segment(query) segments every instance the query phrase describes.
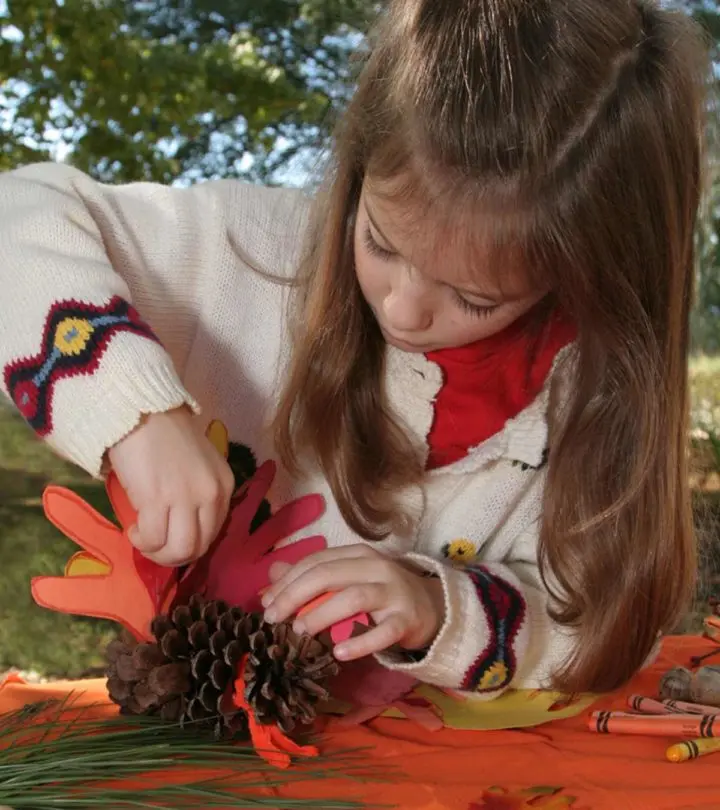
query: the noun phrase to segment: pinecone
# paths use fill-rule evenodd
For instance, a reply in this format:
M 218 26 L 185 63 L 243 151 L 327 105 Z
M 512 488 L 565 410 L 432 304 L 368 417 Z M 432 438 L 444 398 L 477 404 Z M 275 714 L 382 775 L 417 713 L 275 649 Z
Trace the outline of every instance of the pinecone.
M 336 674 L 339 668 L 333 656 L 329 639 L 296 634 L 288 623 L 272 625 L 263 622 L 249 638 L 250 651 L 245 666 L 245 697 L 258 722 L 265 724 L 275 723 L 285 733 L 292 731 L 297 723 L 308 724 L 315 718 L 317 702 L 327 699 L 330 695 L 323 684 Z
M 214 725 L 216 737 L 247 732 L 247 724 L 242 714 L 226 697 L 227 686 L 234 680 L 237 664 L 249 648 L 248 638 L 259 628 L 260 618 L 219 601 L 205 602 L 200 596 L 194 596 L 188 605 L 175 608 L 169 616 L 159 616 L 153 622 L 152 631 L 157 643 L 140 643 L 125 635 L 108 646 L 108 693 L 125 714 L 159 715 L 163 719 L 175 721 L 206 721 Z
M 248 733 L 247 719 L 228 697 L 228 688 L 235 679 L 239 662 L 248 653 L 244 676 L 246 686 L 245 697 L 258 723 L 275 723 L 286 733 L 298 723 L 307 724 L 315 718 L 315 704 L 329 696 L 323 684 L 338 671 L 329 639 L 296 635 L 288 623 L 273 625 L 263 622 L 261 617 L 216 601 L 207 602 L 195 595 L 188 605 L 176 607 L 169 616 L 158 616 L 151 627 L 156 642 L 138 642 L 128 634 L 112 642 L 108 648 L 108 693 L 124 714 L 157 715 L 172 722 L 205 721 L 213 725 L 216 737 Z

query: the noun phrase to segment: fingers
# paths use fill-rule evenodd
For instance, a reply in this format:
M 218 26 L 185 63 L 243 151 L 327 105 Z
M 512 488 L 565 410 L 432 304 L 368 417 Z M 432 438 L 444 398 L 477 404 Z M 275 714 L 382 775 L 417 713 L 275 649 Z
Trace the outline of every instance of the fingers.
M 385 578 L 383 571 L 384 561 L 380 560 L 347 557 L 324 562 L 320 562 L 307 568 L 301 575 L 295 575 L 295 569 L 300 567 L 303 563 L 297 565 L 279 582 L 273 585 L 263 598 L 263 604 L 267 606 L 265 616 L 268 622 L 281 622 L 295 614 L 306 604 L 317 597 L 329 591 L 340 591 L 357 586 L 361 588 L 382 582 Z M 358 605 L 340 618 L 345 618 L 368 608 Z M 364 601 L 367 597 L 351 590 L 354 602 Z
M 341 661 L 351 661 L 384 651 L 401 642 L 406 632 L 406 622 L 400 614 L 392 614 L 376 626 L 363 634 L 343 642 L 335 647 L 334 652 L 335 657 Z
M 232 484 L 224 475 L 212 480 L 193 497 L 189 497 L 178 505 L 159 506 L 155 504 L 140 504 L 137 509 L 137 525 L 128 531 L 129 540 L 140 552 L 160 565 L 177 566 L 188 564 L 203 555 L 213 543 L 226 519 L 232 493 Z
M 350 617 L 354 616 L 359 613 L 370 613 L 381 610 L 388 602 L 387 586 L 379 583 L 353 585 L 335 593 L 326 601 L 320 604 L 309 612 L 296 620 L 293 626 L 296 632 L 315 635 Z
M 279 562 L 273 563 L 269 570 L 269 576 L 272 584 L 278 581 L 288 574 L 292 567 L 292 565 L 286 562 Z
M 311 571 L 331 562 L 343 561 L 347 564 L 357 560 L 368 559 L 378 560 L 383 559 L 377 552 L 362 544 L 356 544 L 351 546 L 331 548 L 309 555 L 294 565 L 276 580 L 273 580 L 273 585 L 265 594 L 262 601 L 263 606 L 267 608 L 276 600 L 277 596 Z M 335 583 L 335 589 L 340 586 Z
M 128 536 L 135 547 L 142 553 L 148 556 L 158 553 L 166 545 L 169 515 L 169 507 L 145 507 L 138 511 L 138 517 L 137 524 L 128 531 Z
M 199 543 L 199 519 L 197 510 L 175 508 L 170 511 L 168 523 L 166 542 L 162 549 L 153 555 L 154 561 L 167 566 L 178 566 L 186 564 L 198 557 L 197 551 Z
M 234 488 L 234 475 L 227 461 L 211 442 L 199 432 L 191 414 L 183 407 L 168 412 L 149 415 L 129 434 L 107 452 L 119 485 L 114 492 L 113 504 L 124 527 L 134 523 L 128 534 L 134 546 L 142 553 L 160 564 L 179 565 L 195 559 L 208 549 L 226 520 L 230 498 Z M 126 517 L 128 510 L 122 498 L 123 490 L 137 516 Z

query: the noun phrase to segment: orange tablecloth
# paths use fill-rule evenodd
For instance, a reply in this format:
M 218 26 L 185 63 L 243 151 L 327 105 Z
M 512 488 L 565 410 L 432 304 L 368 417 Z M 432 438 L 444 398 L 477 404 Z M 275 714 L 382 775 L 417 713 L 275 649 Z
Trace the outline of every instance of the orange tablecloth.
M 388 764 L 399 775 L 395 783 L 361 785 L 341 779 L 288 787 L 285 792 L 297 798 L 316 798 L 318 810 L 323 808 L 323 797 L 357 798 L 375 806 L 379 804 L 414 810 L 671 810 L 720 810 L 720 753 L 682 764 L 667 763 L 663 753 L 672 739 L 597 735 L 586 730 L 587 710 L 579 716 L 530 729 L 511 731 L 426 731 L 405 720 L 379 719 L 362 728 L 329 728 L 324 739 L 325 750 L 374 747 L 369 759 Z M 666 640 L 661 656 L 651 670 L 640 675 L 625 691 L 601 700 L 591 708 L 623 708 L 628 694 L 654 695 L 660 674 L 675 664 L 688 665 L 690 656 L 711 648 L 698 637 L 674 637 Z M 103 681 L 31 685 L 9 679 L 0 690 L 0 711 L 13 710 L 34 701 L 86 689 L 89 699 L 96 702 L 104 693 Z

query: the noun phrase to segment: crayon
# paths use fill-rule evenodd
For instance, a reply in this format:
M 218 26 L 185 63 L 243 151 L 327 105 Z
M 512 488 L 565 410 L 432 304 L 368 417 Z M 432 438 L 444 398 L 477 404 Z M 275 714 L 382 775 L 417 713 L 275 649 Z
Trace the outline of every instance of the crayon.
M 685 714 L 663 715 L 645 715 L 617 712 L 601 711 L 592 713 L 588 726 L 591 731 L 599 733 L 663 736 L 678 736 L 688 738 L 710 738 L 720 734 L 720 720 L 718 715 L 697 715 Z M 713 728 L 717 720 L 718 728 Z
M 666 758 L 671 762 L 682 762 L 697 758 L 715 752 L 720 751 L 720 739 L 712 739 L 701 738 L 690 740 L 670 746 L 666 751 Z
M 720 707 L 716 707 L 667 699 L 668 700 L 656 700 L 636 695 L 631 695 L 628 699 L 628 704 L 631 709 L 644 714 L 657 715 L 680 714 L 707 715 L 720 714 Z

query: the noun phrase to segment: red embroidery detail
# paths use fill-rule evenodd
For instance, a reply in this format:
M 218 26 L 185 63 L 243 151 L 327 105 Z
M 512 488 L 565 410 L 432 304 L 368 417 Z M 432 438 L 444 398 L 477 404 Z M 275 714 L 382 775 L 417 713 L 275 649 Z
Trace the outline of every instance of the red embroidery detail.
M 507 687 L 511 683 L 517 668 L 517 660 L 515 650 L 516 638 L 526 616 L 526 603 L 521 593 L 506 581 L 490 572 L 487 568 L 479 566 L 466 569 L 475 587 L 488 619 L 490 637 L 485 648 L 465 674 L 461 688 L 468 691 L 489 692 Z
M 94 374 L 107 347 L 115 334 L 120 331 L 128 331 L 156 341 L 156 336 L 135 310 L 122 298 L 115 295 L 105 307 L 72 300 L 57 302 L 52 306 L 46 318 L 40 350 L 35 356 L 12 361 L 4 368 L 4 382 L 10 396 L 25 419 L 41 437 L 52 432 L 52 410 L 54 389 L 59 380 L 79 375 Z

